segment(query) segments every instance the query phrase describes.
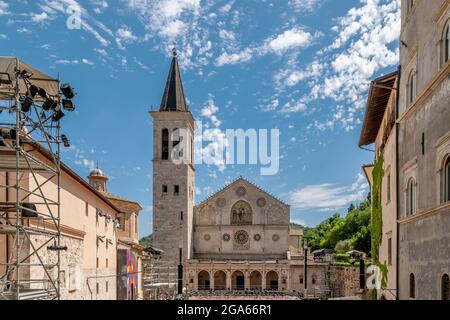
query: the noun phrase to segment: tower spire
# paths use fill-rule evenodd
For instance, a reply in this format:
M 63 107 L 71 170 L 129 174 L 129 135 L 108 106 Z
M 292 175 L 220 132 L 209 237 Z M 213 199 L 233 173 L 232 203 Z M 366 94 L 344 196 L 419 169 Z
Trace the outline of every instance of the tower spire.
M 172 52 L 173 56 L 171 65 L 168 77 L 161 104 L 160 111 L 189 111 L 186 100 L 179 67 L 178 60 L 178 55 L 175 43 Z

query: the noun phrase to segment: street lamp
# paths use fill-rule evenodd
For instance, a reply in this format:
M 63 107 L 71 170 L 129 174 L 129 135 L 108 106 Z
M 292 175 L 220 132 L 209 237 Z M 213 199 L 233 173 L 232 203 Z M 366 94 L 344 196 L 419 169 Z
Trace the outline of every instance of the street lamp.
M 307 293 L 308 280 L 307 273 L 308 255 L 308 250 L 307 239 L 304 239 L 304 282 L 305 296 Z

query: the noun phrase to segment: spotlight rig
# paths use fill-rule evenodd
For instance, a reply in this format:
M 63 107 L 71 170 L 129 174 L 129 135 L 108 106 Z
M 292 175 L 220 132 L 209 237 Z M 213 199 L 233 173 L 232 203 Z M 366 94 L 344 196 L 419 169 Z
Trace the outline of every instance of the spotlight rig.
M 72 100 L 76 95 L 71 85 L 68 83 L 61 85 L 59 96 L 57 97 L 49 95 L 44 88 L 40 88 L 31 83 L 32 74 L 25 70 L 18 74 L 18 76 L 23 79 L 27 87 L 27 93 L 20 99 L 21 107 L 21 111 L 24 113 L 29 113 L 36 100 L 43 103 L 39 106 L 42 108 L 41 116 L 42 119 L 46 119 L 45 112 L 50 111 L 53 113 L 49 119 L 55 122 L 59 122 L 65 115 L 64 110 L 71 112 L 75 111 L 75 105 Z M 35 97 L 40 96 L 39 100 Z
M 64 133 L 62 136 L 61 134 L 61 139 L 63 143 L 64 147 L 69 148 L 70 148 L 71 144 L 70 145 L 70 140 L 68 138 Z

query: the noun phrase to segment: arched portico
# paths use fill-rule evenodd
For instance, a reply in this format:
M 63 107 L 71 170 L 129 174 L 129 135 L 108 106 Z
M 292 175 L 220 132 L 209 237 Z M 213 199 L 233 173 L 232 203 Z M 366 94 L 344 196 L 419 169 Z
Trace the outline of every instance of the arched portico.
M 225 272 L 223 271 L 216 271 L 214 275 L 214 290 L 226 290 L 226 285 L 227 277 Z
M 278 273 L 274 271 L 271 271 L 266 274 L 266 288 L 270 290 L 279 290 L 279 278 Z
M 260 272 L 258 271 L 253 271 L 250 275 L 250 289 L 255 290 L 261 290 L 262 288 L 262 276 Z
M 211 283 L 210 280 L 210 276 L 209 272 L 202 270 L 198 275 L 198 290 L 201 291 L 206 291 L 211 289 L 210 287 Z
M 235 271 L 232 275 L 231 279 L 232 281 L 232 290 L 245 290 L 245 276 L 243 272 L 239 271 Z

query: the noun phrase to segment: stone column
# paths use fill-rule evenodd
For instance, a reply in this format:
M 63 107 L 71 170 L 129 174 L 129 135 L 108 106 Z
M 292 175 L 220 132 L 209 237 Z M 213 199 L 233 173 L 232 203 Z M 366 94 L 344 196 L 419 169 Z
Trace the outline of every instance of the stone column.
M 262 290 L 265 290 L 266 288 L 266 272 L 262 272 L 261 275 L 262 273 Z
M 215 274 L 214 270 L 210 270 L 210 289 L 213 290 L 214 290 L 215 286 L 214 281 L 215 281 L 214 278 L 214 272 Z
M 249 290 L 250 288 L 250 272 L 248 271 L 247 270 L 244 274 L 245 279 L 245 283 L 244 288 L 245 286 L 245 290 Z
M 226 271 L 226 288 L 227 290 L 231 290 L 232 286 L 231 271 Z
M 290 292 L 291 288 L 291 276 L 289 270 L 286 271 L 287 277 L 286 276 L 287 280 L 287 285 L 286 283 L 287 290 L 289 290 Z
M 194 285 L 195 291 L 198 291 L 199 290 L 198 285 L 198 273 L 196 270 L 194 278 Z

